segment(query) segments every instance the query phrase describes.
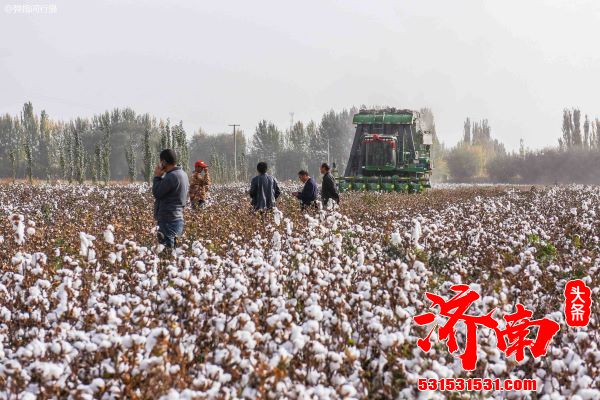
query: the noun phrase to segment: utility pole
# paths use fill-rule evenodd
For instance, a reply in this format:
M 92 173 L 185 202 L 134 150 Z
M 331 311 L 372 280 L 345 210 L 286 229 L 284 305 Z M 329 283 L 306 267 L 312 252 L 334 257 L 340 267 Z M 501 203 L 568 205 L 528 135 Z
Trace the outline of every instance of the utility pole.
M 237 148 L 236 131 L 236 127 L 237 127 L 241 126 L 238 124 L 232 124 L 228 125 L 233 127 L 234 151 L 234 181 L 237 181 L 237 176 L 238 178 L 237 171 Z

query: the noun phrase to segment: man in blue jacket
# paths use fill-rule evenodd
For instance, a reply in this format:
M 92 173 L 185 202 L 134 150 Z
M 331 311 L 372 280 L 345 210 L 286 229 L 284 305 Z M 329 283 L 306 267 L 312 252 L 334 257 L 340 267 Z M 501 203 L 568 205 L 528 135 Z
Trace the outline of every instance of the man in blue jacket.
M 267 174 L 268 166 L 266 162 L 259 162 L 257 165 L 257 170 L 259 174 L 252 179 L 249 194 L 251 198 L 251 203 L 255 211 L 271 210 L 275 205 L 275 201 L 280 195 L 280 190 L 276 179 L 272 175 Z
M 186 205 L 189 187 L 188 177 L 181 167 L 177 165 L 177 160 L 176 153 L 170 149 L 165 149 L 160 154 L 160 163 L 155 167 L 152 191 L 155 198 L 155 205 L 154 216 L 158 223 L 159 229 L 158 235 L 160 243 L 172 249 L 175 245 L 175 239 L 183 233 L 184 220 L 183 219 L 183 210 Z
M 293 195 L 301 201 L 301 205 L 303 210 L 307 207 L 311 206 L 316 208 L 316 201 L 318 193 L 317 183 L 314 178 L 310 177 L 307 171 L 301 170 L 298 174 L 300 180 L 304 185 L 302 191 L 293 193 Z

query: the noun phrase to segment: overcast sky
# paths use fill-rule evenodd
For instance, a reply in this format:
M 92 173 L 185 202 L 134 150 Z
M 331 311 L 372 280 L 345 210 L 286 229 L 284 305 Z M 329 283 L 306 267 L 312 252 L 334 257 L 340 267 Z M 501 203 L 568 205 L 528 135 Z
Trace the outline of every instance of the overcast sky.
M 319 119 L 324 111 L 357 105 L 392 105 L 403 108 L 432 107 L 441 140 L 451 145 L 460 139 L 464 117 L 489 119 L 493 134 L 511 149 L 517 149 L 520 137 L 532 149 L 556 144 L 560 133 L 562 108 L 576 106 L 593 117 L 600 117 L 600 1 L 512 1 L 447 1 L 282 0 L 264 1 L 56 1 L 0 0 L 0 112 L 16 114 L 28 99 L 39 112 L 43 107 L 52 117 L 66 119 L 77 116 L 89 116 L 110 108 L 126 106 L 174 121 L 182 120 L 189 133 L 200 127 L 211 133 L 229 131 L 228 124 L 239 123 L 249 136 L 260 119 L 268 119 L 287 129 L 292 111 L 296 120 Z M 11 4 L 55 4 L 55 14 L 15 14 Z

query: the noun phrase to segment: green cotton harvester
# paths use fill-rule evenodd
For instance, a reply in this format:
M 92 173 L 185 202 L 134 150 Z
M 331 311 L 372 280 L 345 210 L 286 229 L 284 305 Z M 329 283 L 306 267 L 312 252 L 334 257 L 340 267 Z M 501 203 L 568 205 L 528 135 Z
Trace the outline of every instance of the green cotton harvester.
M 433 141 L 432 133 L 421 130 L 419 117 L 420 113 L 416 111 L 389 108 L 374 110 L 362 110 L 353 116 L 353 122 L 356 126 L 356 130 L 349 159 L 343 177 L 338 178 L 340 192 L 351 190 L 356 191 L 378 191 L 412 193 L 421 192 L 426 188 L 430 188 L 430 176 L 432 171 L 431 152 Z

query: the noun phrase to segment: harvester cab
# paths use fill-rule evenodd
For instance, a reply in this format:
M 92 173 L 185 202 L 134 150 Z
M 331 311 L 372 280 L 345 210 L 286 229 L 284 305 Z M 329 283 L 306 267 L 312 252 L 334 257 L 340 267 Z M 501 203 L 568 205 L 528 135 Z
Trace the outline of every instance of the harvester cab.
M 419 113 L 415 111 L 390 108 L 382 110 L 363 110 L 354 115 L 353 122 L 357 125 L 349 159 L 346 168 L 344 176 L 338 180 L 340 191 L 354 190 L 355 191 L 420 192 L 429 187 L 432 168 L 431 161 L 431 147 L 433 143 L 432 133 L 422 131 L 419 121 Z

